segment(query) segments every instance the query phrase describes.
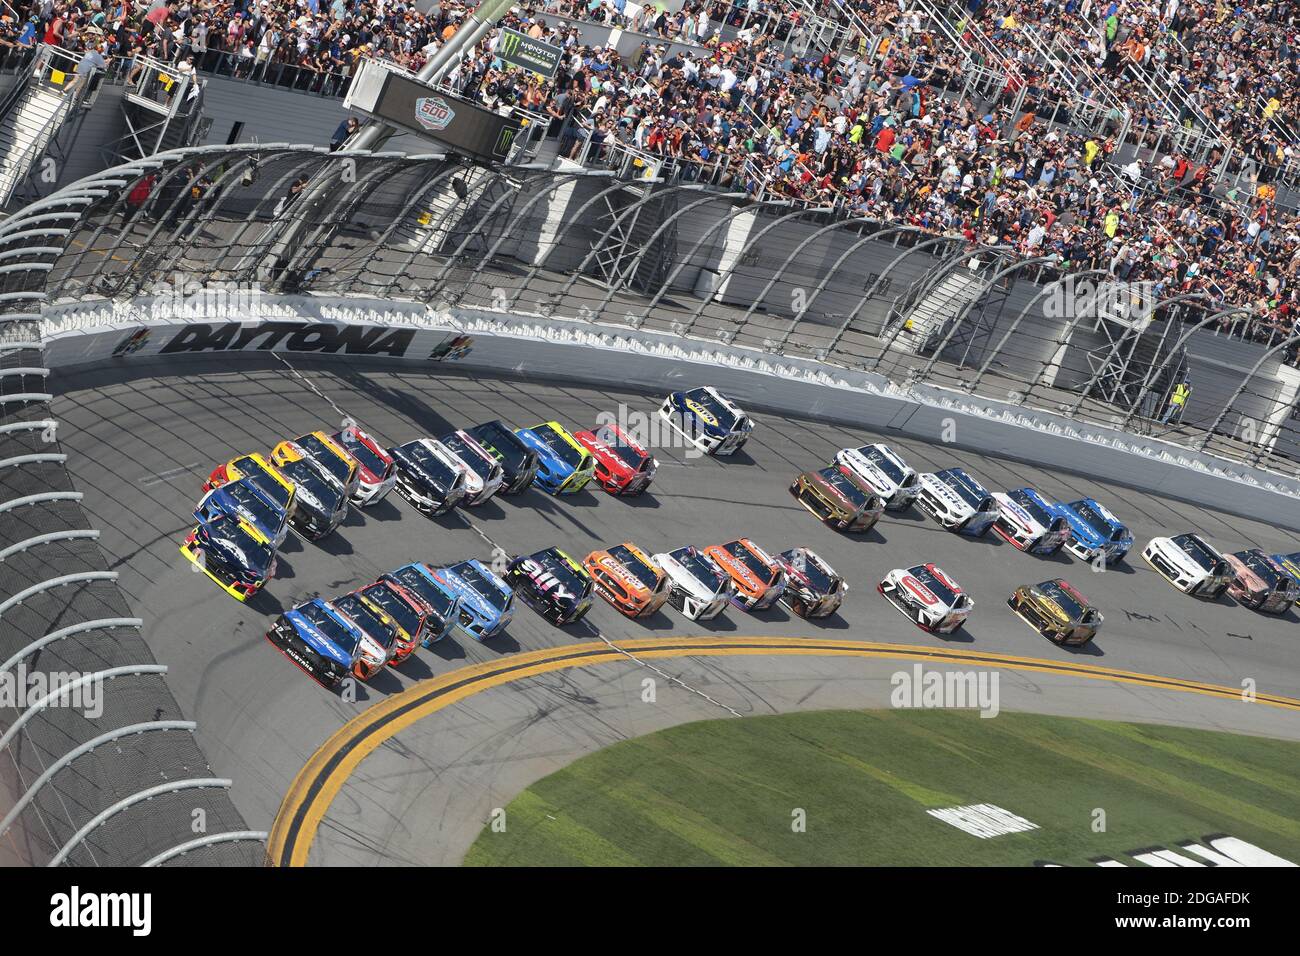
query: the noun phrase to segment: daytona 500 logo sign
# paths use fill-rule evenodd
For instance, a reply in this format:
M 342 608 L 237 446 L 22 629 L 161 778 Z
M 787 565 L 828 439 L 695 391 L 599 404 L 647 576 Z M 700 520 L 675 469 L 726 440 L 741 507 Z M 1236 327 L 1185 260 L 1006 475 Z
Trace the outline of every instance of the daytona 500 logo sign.
M 379 326 L 342 325 L 329 323 L 266 322 L 250 325 L 233 323 L 188 325 L 161 347 L 160 354 L 191 352 L 257 350 L 262 351 L 276 350 L 404 357 L 416 333 L 416 329 L 392 329 Z
M 416 100 L 416 119 L 424 128 L 434 131 L 445 130 L 455 116 L 455 112 L 442 97 L 422 97 Z

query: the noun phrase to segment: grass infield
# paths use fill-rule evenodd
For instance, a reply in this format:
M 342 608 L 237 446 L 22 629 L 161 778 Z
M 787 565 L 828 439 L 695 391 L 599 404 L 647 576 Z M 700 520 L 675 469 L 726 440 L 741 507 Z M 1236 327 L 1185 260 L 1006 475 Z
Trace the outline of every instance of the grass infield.
M 1181 728 L 1003 712 L 989 720 L 972 711 L 910 710 L 826 711 L 691 723 L 605 748 L 533 784 L 507 806 L 503 833 L 486 827 L 466 856 L 465 865 L 1029 865 L 1039 860 L 1081 866 L 1103 855 L 1137 866 L 1127 852 L 1228 834 L 1300 863 L 1300 743 Z M 1037 825 L 1038 829 L 981 839 L 927 814 L 926 810 L 992 803 Z M 806 831 L 794 832 L 796 810 L 806 814 Z M 1104 831 L 1096 830 L 1097 810 L 1104 811 Z

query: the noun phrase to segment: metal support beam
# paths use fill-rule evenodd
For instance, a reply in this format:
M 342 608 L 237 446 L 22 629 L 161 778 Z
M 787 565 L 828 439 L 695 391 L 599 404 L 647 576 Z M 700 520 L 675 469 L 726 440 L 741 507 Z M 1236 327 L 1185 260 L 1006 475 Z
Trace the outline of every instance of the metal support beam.
M 3 674 L 27 656 L 52 643 L 94 630 L 109 629 L 120 627 L 142 627 L 143 621 L 138 618 L 105 618 L 71 625 L 50 633 L 30 643 L 0 664 L 0 674 Z
M 1208 428 L 1196 448 L 1198 450 L 1204 450 L 1212 436 L 1222 423 L 1236 402 L 1244 392 L 1248 384 L 1257 374 L 1267 360 L 1280 351 L 1300 342 L 1300 334 L 1291 336 L 1268 349 L 1258 360 L 1237 387 L 1227 402 L 1222 408 L 1213 422 Z
M 25 589 L 17 594 L 0 603 L 0 617 L 12 607 L 20 605 L 27 599 L 51 589 L 71 584 L 88 583 L 99 581 L 117 581 L 118 573 L 114 571 L 94 571 L 92 572 L 79 572 L 48 579 Z
M 264 842 L 268 834 L 263 831 L 231 831 L 224 833 L 204 836 L 172 848 L 142 864 L 142 868 L 152 868 L 197 849 L 229 842 L 243 842 L 247 841 Z
M 152 674 L 161 675 L 167 672 L 166 666 L 154 664 L 141 664 L 139 665 L 126 665 L 82 675 L 71 681 L 60 685 L 29 706 L 0 736 L 0 751 L 4 750 L 8 745 L 21 731 L 23 727 L 52 701 L 61 699 L 73 691 L 88 684 L 121 676 L 131 676 Z

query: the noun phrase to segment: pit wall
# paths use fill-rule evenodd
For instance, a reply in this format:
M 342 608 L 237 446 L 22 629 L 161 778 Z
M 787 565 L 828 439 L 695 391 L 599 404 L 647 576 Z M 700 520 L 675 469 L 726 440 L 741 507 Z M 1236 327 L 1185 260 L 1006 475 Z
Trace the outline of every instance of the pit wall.
M 1300 481 L 1166 442 L 1075 421 L 1059 415 L 925 385 L 899 386 L 879 375 L 662 333 L 473 309 L 435 310 L 419 304 L 368 299 L 259 295 L 252 310 L 247 303 L 208 298 L 161 302 L 143 297 L 128 304 L 93 299 L 47 307 L 43 321 L 46 361 L 52 370 L 113 362 L 129 377 L 131 364 L 147 357 L 181 363 L 188 356 L 238 352 L 265 352 L 459 366 L 472 370 L 664 393 L 701 384 L 714 385 L 754 412 L 764 412 L 818 420 L 934 442 L 1048 466 L 1300 530 Z

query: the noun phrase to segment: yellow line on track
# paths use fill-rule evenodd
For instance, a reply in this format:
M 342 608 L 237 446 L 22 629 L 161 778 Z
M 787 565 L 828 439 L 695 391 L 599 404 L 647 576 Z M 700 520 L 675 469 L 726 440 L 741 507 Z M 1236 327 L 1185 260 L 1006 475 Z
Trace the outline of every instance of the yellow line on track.
M 956 664 L 1073 676 L 1243 701 L 1241 688 L 1114 669 L 1071 661 L 1058 661 L 960 649 L 807 638 L 737 637 L 707 638 L 646 638 L 619 642 L 617 648 L 604 644 L 573 644 L 527 652 L 459 669 L 415 685 L 372 706 L 337 730 L 304 765 L 286 793 L 268 839 L 268 864 L 276 866 L 305 866 L 318 828 L 330 805 L 362 760 L 395 734 L 437 711 L 489 689 L 556 670 L 628 660 L 627 652 L 646 659 L 709 656 L 846 656 Z M 1300 712 L 1300 700 L 1272 695 L 1257 695 L 1254 702 Z

